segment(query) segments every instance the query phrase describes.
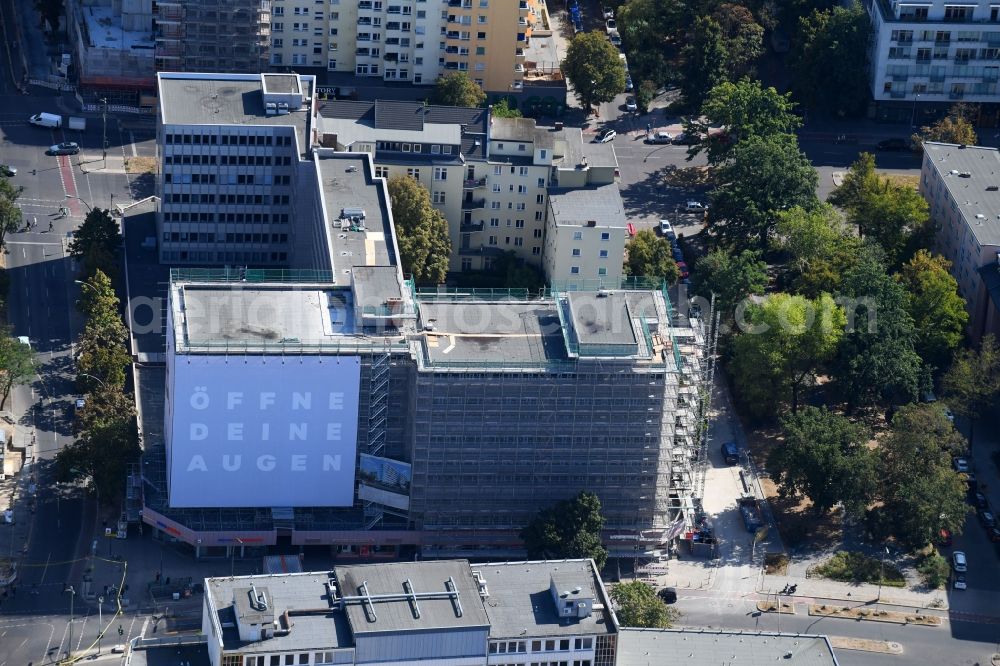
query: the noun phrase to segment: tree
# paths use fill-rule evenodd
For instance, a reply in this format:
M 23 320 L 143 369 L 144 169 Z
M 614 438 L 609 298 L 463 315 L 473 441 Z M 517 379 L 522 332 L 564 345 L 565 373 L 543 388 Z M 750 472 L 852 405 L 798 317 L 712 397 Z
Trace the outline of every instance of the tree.
M 853 264 L 859 245 L 859 240 L 848 232 L 842 217 L 831 205 L 822 204 L 810 210 L 798 207 L 778 212 L 775 230 L 779 246 L 789 257 L 788 266 L 791 283 L 797 292 L 812 298 L 823 292 L 833 293 L 839 290 L 843 273 Z
M 610 42 L 604 34 L 595 32 L 577 34 L 567 48 L 566 56 L 562 64 L 562 71 L 569 81 L 585 112 L 589 113 L 595 103 L 611 102 L 624 90 L 626 74 L 617 49 Z
M 843 301 L 848 320 L 847 331 L 843 338 L 832 369 L 850 410 L 857 406 L 880 403 L 893 398 L 906 403 L 916 397 L 921 377 L 921 360 L 914 350 L 915 332 L 912 318 L 907 310 L 907 295 L 903 286 L 887 274 L 884 265 L 884 255 L 879 248 L 867 244 L 862 247 L 856 265 L 844 276 Z
M 2 327 L 0 331 L 0 390 L 2 397 L 0 401 L 0 409 L 4 409 L 7 400 L 12 390 L 13 386 L 26 383 L 34 374 L 33 353 L 30 345 L 26 345 L 12 335 L 10 327 Z
M 493 118 L 518 118 L 522 117 L 522 113 L 511 105 L 511 100 L 505 97 L 499 100 L 493 105 L 491 113 Z
M 432 206 L 429 193 L 413 177 L 398 175 L 389 179 L 388 184 L 391 206 L 403 268 L 407 272 L 412 274 L 417 281 L 435 284 L 443 283 L 446 275 L 451 247 L 448 223 L 440 212 Z
M 80 374 L 80 384 L 85 390 L 95 383 L 119 390 L 124 387 L 131 358 L 128 348 L 128 332 L 120 315 L 120 302 L 107 275 L 98 269 L 95 274 L 82 285 L 79 308 L 87 318 L 79 342 L 77 368 Z
M 662 629 L 671 627 L 674 621 L 679 617 L 679 613 L 665 604 L 657 595 L 653 588 L 642 581 L 632 581 L 615 585 L 610 592 L 610 596 L 616 607 L 615 613 L 621 626 L 626 627 L 655 628 Z
M 720 183 L 710 195 L 712 206 L 709 213 L 709 218 L 714 234 L 739 249 L 754 248 L 765 250 L 779 211 L 797 206 L 810 208 L 816 204 L 815 190 L 817 183 L 817 174 L 808 158 L 800 151 L 793 135 L 775 135 L 770 137 L 751 136 L 738 142 L 732 153 L 732 159 L 717 170 L 716 179 Z
M 0 249 L 5 245 L 6 234 L 16 232 L 22 226 L 22 211 L 16 202 L 24 188 L 13 186 L 6 177 L 0 176 Z
M 814 10 L 812 14 L 801 19 L 789 58 L 789 65 L 798 98 L 810 108 L 818 108 L 840 115 L 860 115 L 865 110 L 869 97 L 867 57 L 870 29 L 870 20 L 867 13 L 859 3 L 854 3 L 849 7 L 836 6 L 826 11 Z
M 964 104 L 957 104 L 952 107 L 947 115 L 932 125 L 921 127 L 919 133 L 912 135 L 913 144 L 920 146 L 925 141 L 930 141 L 963 145 L 975 145 L 979 142 L 972 123 L 967 119 L 970 110 Z
M 908 295 L 907 309 L 914 322 L 916 334 L 914 345 L 915 350 L 925 362 L 940 368 L 961 342 L 968 319 L 964 298 L 959 294 L 957 280 L 948 272 L 952 262 L 940 256 L 932 256 L 927 250 L 919 250 L 895 277 L 906 288 Z
M 682 51 L 683 58 L 681 88 L 684 100 L 687 106 L 694 109 L 700 108 L 709 91 L 726 80 L 726 69 L 728 57 L 721 26 L 715 19 L 706 16 L 696 18 L 687 46 Z
M 685 29 L 689 13 L 687 5 L 679 0 L 630 0 L 616 8 L 616 22 L 622 39 L 630 54 L 629 59 L 630 69 L 634 81 L 651 81 L 654 89 L 668 82 L 679 54 L 680 46 L 685 40 L 679 38 Z
M 736 323 L 743 332 L 733 340 L 732 377 L 738 393 L 755 415 L 769 415 L 775 412 L 782 401 L 789 401 L 793 414 L 797 411 L 800 391 L 812 378 L 818 367 L 833 355 L 843 334 L 846 321 L 843 310 L 835 304 L 831 296 L 824 294 L 814 300 L 782 293 L 770 294 L 760 305 L 750 305 Z
M 124 493 L 124 486 L 129 464 L 135 461 L 140 453 L 138 429 L 132 400 L 118 389 L 109 387 L 100 387 L 86 395 L 86 405 L 80 415 L 80 436 L 76 441 L 60 450 L 55 459 L 57 479 L 62 482 L 88 477 L 104 503 L 116 505 Z
M 900 266 L 918 249 L 928 244 L 931 228 L 927 203 L 917 191 L 910 187 L 895 184 L 875 172 L 874 156 L 863 152 L 850 168 L 841 185 L 830 194 L 829 201 L 845 210 L 849 223 L 857 227 L 860 237 L 870 237 L 880 245 L 886 254 L 889 266 L 893 268 Z
M 732 319 L 739 303 L 751 295 L 763 294 L 768 282 L 767 265 L 760 259 L 760 252 L 746 249 L 738 254 L 731 254 L 722 248 L 711 251 L 697 261 L 695 293 L 709 300 L 712 294 L 716 295 L 715 307 L 726 321 Z
M 598 569 L 602 569 L 607 559 L 607 551 L 601 543 L 601 532 L 604 526 L 600 500 L 595 494 L 584 491 L 572 499 L 561 501 L 546 509 L 542 509 L 520 533 L 520 537 L 524 542 L 530 559 L 593 558 Z
M 64 5 L 63 0 L 33 0 L 33 4 L 35 8 L 40 14 L 44 23 L 47 22 L 51 27 L 51 31 L 58 31 L 60 27 L 60 20 L 64 14 Z
M 83 269 L 83 277 L 89 277 L 99 270 L 110 276 L 117 275 L 117 252 L 122 242 L 118 224 L 111 216 L 108 210 L 95 208 L 89 211 L 84 221 L 76 231 L 68 249 L 70 256 L 82 261 Z
M 876 524 L 880 525 L 882 531 L 893 536 L 905 546 L 915 549 L 920 548 L 931 542 L 943 528 L 957 535 L 962 532 L 968 507 L 965 501 L 967 487 L 962 478 L 952 469 L 949 441 L 942 441 L 940 428 L 927 429 L 928 420 L 936 416 L 947 425 L 947 420 L 940 409 L 928 410 L 927 406 L 909 405 L 900 409 L 893 418 L 891 434 L 881 443 L 880 452 L 882 486 L 880 490 L 881 505 L 876 511 Z
M 480 107 L 486 100 L 486 94 L 478 84 L 470 78 L 466 72 L 457 71 L 442 75 L 437 80 L 431 98 L 432 103 L 439 105 L 459 107 Z
M 657 237 L 651 229 L 644 229 L 637 232 L 635 236 L 626 245 L 626 258 L 625 268 L 627 273 L 632 276 L 642 276 L 660 278 L 670 283 L 675 283 L 681 273 L 672 256 L 671 242 L 665 238 Z
M 689 159 L 703 151 L 707 153 L 709 163 L 716 166 L 730 157 L 737 142 L 749 136 L 768 137 L 779 134 L 792 134 L 802 123 L 792 112 L 794 104 L 787 95 L 780 94 L 773 87 L 763 88 L 759 82 L 744 78 L 736 83 L 724 82 L 711 89 L 701 108 L 701 117 L 689 119 L 685 125 L 685 133 L 706 137 L 702 142 L 691 146 L 688 151 Z M 709 128 L 720 125 L 725 131 L 709 133 Z
M 973 447 L 975 422 L 1000 392 L 1000 349 L 993 334 L 986 334 L 980 342 L 979 349 L 960 349 L 955 355 L 953 363 L 942 378 L 942 389 L 949 405 L 955 413 L 969 419 L 969 446 Z
M 855 517 L 862 517 L 875 496 L 878 486 L 878 461 L 876 453 L 867 447 L 868 434 L 865 429 L 839 414 L 825 409 L 808 406 L 797 413 L 788 415 L 782 421 L 784 440 L 769 454 L 768 463 L 781 496 L 786 498 L 801 494 L 811 499 L 815 512 L 822 514 L 842 502 L 846 514 Z
M 726 52 L 726 68 L 728 77 L 733 80 L 752 74 L 756 62 L 763 53 L 763 27 L 757 23 L 750 9 L 738 4 L 722 3 L 711 16 L 721 26 Z

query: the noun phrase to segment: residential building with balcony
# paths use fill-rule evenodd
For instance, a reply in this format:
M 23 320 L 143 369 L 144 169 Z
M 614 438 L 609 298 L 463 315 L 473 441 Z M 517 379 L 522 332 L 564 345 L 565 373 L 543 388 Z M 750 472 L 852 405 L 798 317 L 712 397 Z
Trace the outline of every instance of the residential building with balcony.
M 507 93 L 520 89 L 524 71 L 523 61 L 518 63 L 516 53 L 526 45 L 543 6 L 536 0 L 387 0 L 332 0 L 326 4 L 297 4 L 296 0 L 274 0 L 270 62 L 272 66 L 322 67 L 328 71 L 387 81 L 432 85 L 441 74 L 462 70 L 488 91 Z
M 157 0 L 154 4 L 149 0 L 141 0 L 151 3 L 155 27 L 155 65 L 157 71 L 244 73 L 260 73 L 268 69 L 271 28 L 271 0 L 236 0 L 229 2 L 218 2 L 214 0 Z
M 960 294 L 965 298 L 969 317 L 968 332 L 975 341 L 987 333 L 1000 334 L 1000 182 L 996 175 L 1000 170 L 1000 152 L 994 148 L 925 142 L 919 189 L 930 207 L 931 220 L 937 231 L 935 249 L 952 263 L 951 272 L 957 281 Z
M 921 124 L 923 110 L 935 113 L 957 102 L 986 103 L 981 122 L 996 121 L 998 109 L 998 79 L 1000 75 L 1000 5 L 987 0 L 929 0 L 925 2 L 908 2 L 897 0 L 864 0 L 872 22 L 872 39 L 869 48 L 871 90 L 881 119 Z
M 611 185 L 616 192 L 617 159 L 611 144 L 585 143 L 580 128 L 540 127 L 531 119 L 490 118 L 488 110 L 430 106 L 412 102 L 372 102 L 330 101 L 319 108 L 318 131 L 321 145 L 339 150 L 373 153 L 377 176 L 411 175 L 431 192 L 432 203 L 448 219 L 452 243 L 451 271 L 490 270 L 499 255 L 510 250 L 522 262 L 544 269 L 548 266 L 542 255 L 547 251 L 546 220 L 550 187 L 564 190 Z M 621 247 L 607 265 L 622 261 Z M 620 276 L 620 266 L 612 274 Z

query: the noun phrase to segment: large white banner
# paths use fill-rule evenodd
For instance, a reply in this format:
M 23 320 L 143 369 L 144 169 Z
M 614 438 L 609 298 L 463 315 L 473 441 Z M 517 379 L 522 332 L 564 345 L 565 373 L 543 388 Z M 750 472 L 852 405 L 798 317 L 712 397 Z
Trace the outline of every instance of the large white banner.
M 228 356 L 176 355 L 171 389 L 172 415 L 170 450 L 170 507 L 259 507 L 348 506 L 353 505 L 360 371 L 359 356 Z

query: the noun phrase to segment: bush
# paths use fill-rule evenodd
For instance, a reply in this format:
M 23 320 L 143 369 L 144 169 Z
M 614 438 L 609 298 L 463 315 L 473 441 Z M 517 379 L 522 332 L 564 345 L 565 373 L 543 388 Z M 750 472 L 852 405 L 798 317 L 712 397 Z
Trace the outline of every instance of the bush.
M 950 567 L 948 561 L 938 553 L 936 551 L 932 551 L 917 564 L 916 568 L 921 575 L 925 584 L 932 589 L 940 588 L 946 584 L 950 574 Z
M 872 583 L 878 584 L 879 580 L 880 567 L 883 575 L 882 585 L 894 587 L 905 587 L 905 579 L 899 569 L 890 563 L 885 563 L 883 569 L 881 561 L 877 558 L 869 557 L 860 552 L 844 551 L 838 551 L 835 555 L 825 562 L 813 568 L 811 574 L 843 582 Z

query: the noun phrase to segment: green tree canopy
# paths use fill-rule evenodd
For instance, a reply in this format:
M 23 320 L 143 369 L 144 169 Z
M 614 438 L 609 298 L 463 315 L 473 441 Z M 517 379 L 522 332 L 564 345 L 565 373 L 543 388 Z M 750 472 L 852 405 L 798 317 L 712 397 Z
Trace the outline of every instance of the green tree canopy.
M 522 112 L 513 107 L 509 99 L 505 97 L 497 101 L 492 108 L 492 116 L 496 118 L 518 118 L 522 117 Z
M 607 551 L 601 543 L 601 532 L 604 526 L 600 500 L 595 494 L 584 491 L 572 499 L 561 501 L 550 507 L 541 510 L 521 532 L 520 537 L 524 542 L 530 559 L 593 558 L 600 571 L 607 560 Z
M 0 174 L 0 249 L 4 246 L 7 234 L 17 231 L 22 226 L 22 211 L 16 202 L 23 191 L 23 187 L 16 187 L 4 176 Z
M 956 414 L 968 418 L 970 426 L 969 437 L 970 446 L 974 443 L 975 421 L 981 417 L 983 412 L 993 401 L 1000 392 L 1000 349 L 993 334 L 986 334 L 982 339 L 978 349 L 961 349 L 955 354 L 954 361 L 942 378 L 943 391 L 949 405 Z
M 797 413 L 788 415 L 782 419 L 784 439 L 769 455 L 768 464 L 782 497 L 793 497 L 799 494 L 807 496 L 813 503 L 815 511 L 822 514 L 841 502 L 847 515 L 862 517 L 875 496 L 878 486 L 878 458 L 874 451 L 867 447 L 868 434 L 865 429 L 839 414 L 826 409 L 808 406 Z
M 743 331 L 733 342 L 732 377 L 738 394 L 755 415 L 764 416 L 775 414 L 782 402 L 789 401 L 793 412 L 797 411 L 800 390 L 809 383 L 822 363 L 832 357 L 843 334 L 846 320 L 843 310 L 835 304 L 831 296 L 824 294 L 814 300 L 783 293 L 770 294 L 760 305 L 749 305 L 737 323 Z
M 721 26 L 726 52 L 726 71 L 730 80 L 735 80 L 752 74 L 757 61 L 763 53 L 763 41 L 764 29 L 755 19 L 752 11 L 743 5 L 732 3 L 723 3 L 717 7 L 711 17 Z
M 957 104 L 952 107 L 947 115 L 932 125 L 921 127 L 919 133 L 913 135 L 912 140 L 915 145 L 920 145 L 925 141 L 949 143 L 963 145 L 976 145 L 979 141 L 972 123 L 966 118 L 970 115 L 970 111 L 965 104 Z
M 615 612 L 621 626 L 626 627 L 655 628 L 669 628 L 678 617 L 679 613 L 665 604 L 651 587 L 642 581 L 632 581 L 615 585 L 610 591 L 610 596 L 615 605 Z
M 83 277 L 89 277 L 99 270 L 112 277 L 117 276 L 117 252 L 122 242 L 118 222 L 113 219 L 108 210 L 95 208 L 89 211 L 80 227 L 76 230 L 68 248 L 70 256 L 80 260 L 83 265 Z
M 628 275 L 661 278 L 670 283 L 675 283 L 680 274 L 678 267 L 672 256 L 671 242 L 665 238 L 657 237 L 651 229 L 644 229 L 637 232 L 635 237 L 627 243 L 625 268 Z
M 907 309 L 908 297 L 904 287 L 886 273 L 883 254 L 878 248 L 866 244 L 861 249 L 857 262 L 844 277 L 843 295 L 849 325 L 832 368 L 850 410 L 859 405 L 872 405 L 894 399 L 907 402 L 916 397 L 921 375 L 921 360 L 914 350 L 915 332 L 912 318 Z
M 725 242 L 741 249 L 753 248 L 766 250 L 779 211 L 797 206 L 812 208 L 817 202 L 815 193 L 818 177 L 808 158 L 799 150 L 795 137 L 790 135 L 774 135 L 769 137 L 750 136 L 738 142 L 732 153 L 732 159 L 717 169 L 716 179 L 719 184 L 710 195 L 712 205 L 709 216 L 712 232 Z
M 439 105 L 461 107 L 480 107 L 486 100 L 486 94 L 478 84 L 470 78 L 466 72 L 457 71 L 444 74 L 437 79 L 431 98 L 432 103 Z
M 797 33 L 792 41 L 793 47 L 789 55 L 789 65 L 798 98 L 810 108 L 817 108 L 840 115 L 859 115 L 864 112 L 869 96 L 867 58 L 869 37 L 871 29 L 868 14 L 860 3 L 855 2 L 849 7 L 836 6 L 825 11 L 815 10 L 800 20 Z
M 794 105 L 789 96 L 780 94 L 772 87 L 765 88 L 758 82 L 745 78 L 735 83 L 723 82 L 711 89 L 701 108 L 701 117 L 689 119 L 685 126 L 685 132 L 707 137 L 703 142 L 691 146 L 688 151 L 689 159 L 702 152 L 706 152 L 710 164 L 718 165 L 730 157 L 737 142 L 749 136 L 768 137 L 780 134 L 792 134 L 802 123 L 792 112 Z M 725 132 L 708 134 L 711 126 L 721 126 Z
M 745 250 L 737 254 L 732 254 L 723 249 L 715 249 L 697 261 L 697 269 L 693 274 L 695 278 L 695 293 L 707 299 L 714 293 L 716 297 L 715 308 L 722 313 L 722 319 L 728 322 L 732 319 L 739 303 L 749 296 L 763 294 L 768 282 L 767 265 L 761 258 L 760 252 L 752 250 Z
M 896 277 L 909 293 L 907 309 L 914 323 L 916 333 L 914 348 L 924 361 L 937 367 L 943 366 L 961 341 L 968 318 L 964 298 L 959 294 L 957 281 L 949 272 L 951 262 L 940 256 L 932 256 L 927 250 L 919 250 L 902 269 Z
M 616 21 L 620 35 L 629 52 L 630 70 L 635 81 L 652 81 L 654 88 L 668 82 L 672 69 L 671 64 L 677 60 L 683 39 L 678 39 L 678 34 L 685 29 L 689 7 L 679 0 L 630 0 L 616 7 Z
M 840 213 L 826 203 L 811 209 L 797 207 L 778 212 L 775 230 L 779 246 L 789 256 L 788 267 L 790 282 L 796 292 L 812 298 L 823 292 L 839 292 L 843 273 L 853 265 L 860 243 L 859 239 L 849 232 Z
M 624 89 L 626 76 L 624 66 L 619 57 L 619 52 L 603 33 L 595 32 L 577 34 L 570 43 L 562 67 L 562 71 L 569 81 L 584 110 L 589 114 L 594 104 L 613 101 Z
M 412 274 L 419 283 L 443 284 L 447 271 L 451 246 L 448 224 L 442 213 L 433 207 L 428 191 L 410 176 L 397 175 L 389 179 L 388 188 L 403 270 Z
M 0 331 L 0 390 L 2 394 L 0 401 L 0 409 L 4 409 L 13 387 L 13 386 L 26 383 L 35 375 L 34 364 L 34 355 L 30 346 L 23 343 L 16 338 L 9 327 L 2 327 Z
M 99 269 L 81 287 L 80 309 L 87 318 L 79 340 L 77 366 L 80 375 L 79 384 L 86 389 L 102 382 L 108 387 L 120 390 L 124 387 L 131 358 L 128 347 L 128 331 L 121 317 L 119 300 L 108 277 Z
M 968 510 L 965 500 L 967 487 L 963 479 L 952 469 L 951 456 L 953 437 L 942 438 L 941 431 L 950 425 L 939 407 L 910 405 L 899 410 L 893 419 L 891 434 L 881 443 L 880 451 L 882 487 L 880 493 L 882 504 L 877 510 L 875 522 L 884 535 L 893 535 L 901 544 L 914 549 L 921 548 L 932 541 L 942 528 L 961 535 Z
M 129 464 L 136 461 L 140 452 L 138 429 L 132 400 L 117 388 L 99 387 L 87 394 L 85 407 L 79 417 L 80 435 L 76 441 L 60 450 L 56 455 L 55 462 L 57 479 L 63 482 L 86 478 L 94 485 L 103 503 L 117 506 L 124 494 L 124 486 Z
M 696 19 L 686 46 L 682 50 L 682 72 L 681 89 L 685 104 L 692 109 L 700 108 L 707 95 L 712 89 L 726 80 L 727 72 L 728 54 L 722 28 L 716 20 L 706 15 Z

